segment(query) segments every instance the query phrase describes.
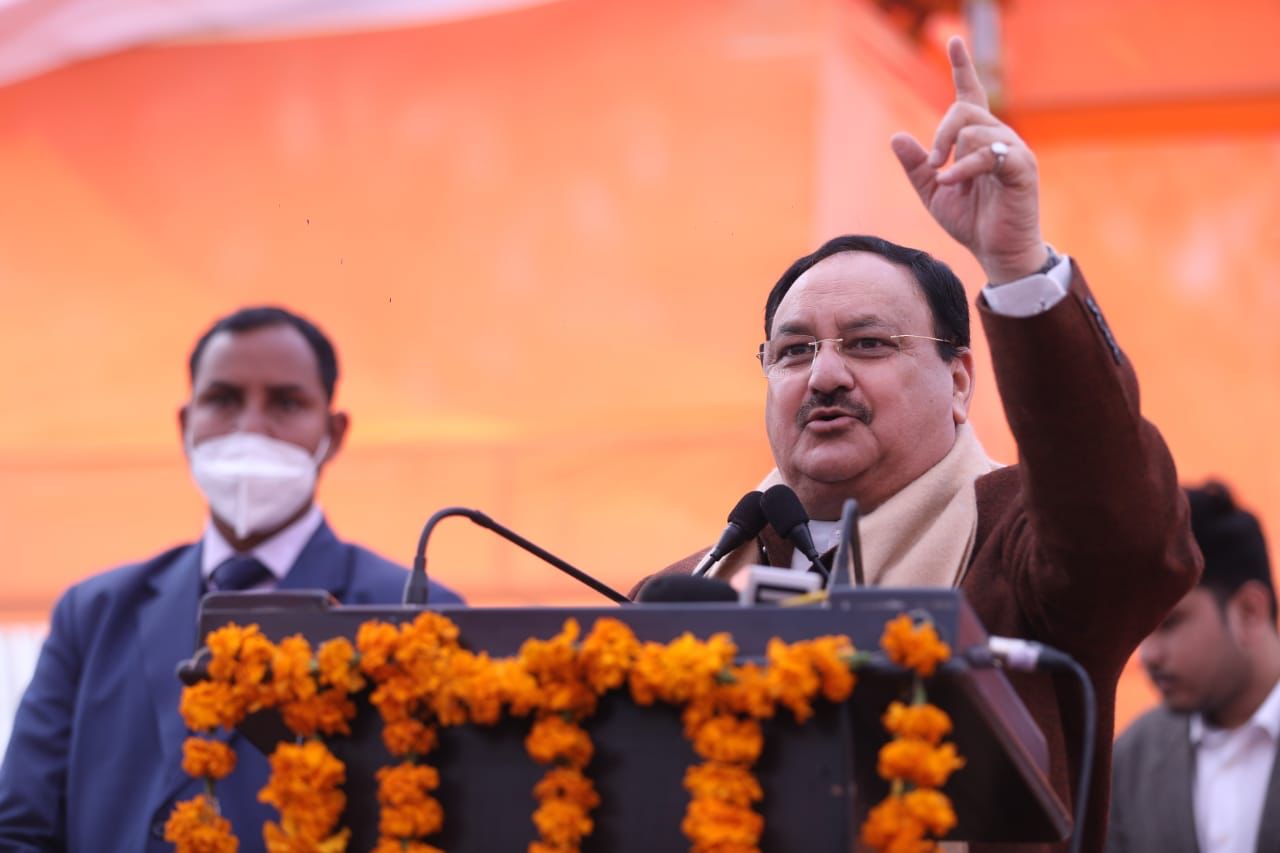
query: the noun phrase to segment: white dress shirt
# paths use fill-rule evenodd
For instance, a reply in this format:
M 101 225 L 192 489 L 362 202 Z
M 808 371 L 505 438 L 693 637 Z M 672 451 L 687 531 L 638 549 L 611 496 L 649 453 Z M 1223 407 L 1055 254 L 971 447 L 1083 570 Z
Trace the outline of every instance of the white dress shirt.
M 317 504 L 312 503 L 307 513 L 272 537 L 256 546 L 250 551 L 270 572 L 273 578 L 250 588 L 254 590 L 270 590 L 275 588 L 293 566 L 304 547 L 324 521 L 323 514 Z M 207 589 L 214 570 L 237 553 L 221 534 L 210 519 L 206 524 L 203 539 L 201 572 Z
M 1278 682 L 1258 709 L 1247 722 L 1233 729 L 1213 729 L 1198 713 L 1190 719 L 1190 738 L 1195 754 L 1193 805 L 1197 839 L 1201 853 L 1254 853 L 1265 798 L 1277 750 L 1277 739 L 1280 734 L 1280 682 Z

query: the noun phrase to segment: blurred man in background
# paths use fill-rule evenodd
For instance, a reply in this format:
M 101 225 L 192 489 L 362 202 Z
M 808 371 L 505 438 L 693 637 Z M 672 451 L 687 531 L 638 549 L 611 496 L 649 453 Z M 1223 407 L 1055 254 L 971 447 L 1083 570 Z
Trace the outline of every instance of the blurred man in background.
M 324 589 L 342 603 L 399 603 L 407 576 L 405 570 L 358 546 L 338 540 L 314 500 L 318 472 L 339 452 L 350 424 L 347 414 L 333 408 L 339 366 L 333 345 L 311 321 L 278 307 L 242 309 L 216 322 L 197 342 L 190 357 L 191 395 L 179 412 L 181 439 L 193 477 L 208 504 L 209 517 L 201 540 L 90 578 L 70 588 L 57 603 L 33 679 L 20 705 L 0 774 L 0 848 L 7 850 L 169 850 L 162 829 L 175 802 L 196 795 L 203 783 L 186 777 L 180 766 L 185 726 L 178 712 L 180 688 L 175 669 L 195 649 L 197 607 L 206 591 Z M 231 735 L 238 754 L 236 771 L 219 786 L 220 803 L 246 850 L 261 850 L 263 821 L 275 815 L 255 797 L 269 776 L 265 758 L 238 735 Z M 429 596 L 433 603 L 460 603 L 458 595 L 434 583 Z
M 1236 505 L 1228 488 L 1214 482 L 1188 490 L 1194 534 L 1204 554 L 1205 568 L 1199 585 L 1189 592 L 1140 647 L 1141 659 L 1164 702 L 1134 722 L 1116 742 L 1109 852 L 1158 851 L 1165 853 L 1263 853 L 1280 850 L 1280 781 L 1275 760 L 1280 729 L 1280 634 L 1276 633 L 1277 603 L 1265 540 L 1256 517 Z

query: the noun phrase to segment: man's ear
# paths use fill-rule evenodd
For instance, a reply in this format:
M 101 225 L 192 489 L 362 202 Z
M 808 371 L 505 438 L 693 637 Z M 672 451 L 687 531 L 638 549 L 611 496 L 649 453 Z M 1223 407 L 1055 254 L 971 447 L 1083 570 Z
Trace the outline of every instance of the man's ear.
M 971 349 L 966 348 L 955 356 L 949 363 L 953 384 L 953 420 L 958 425 L 967 422 L 969 415 L 969 408 L 973 392 L 975 379 L 974 360 Z
M 1270 607 L 1270 597 L 1264 584 L 1256 580 L 1250 580 L 1242 584 L 1231 597 L 1231 601 L 1238 609 L 1245 623 L 1250 626 L 1257 625 L 1271 626 L 1272 622 Z
M 343 445 L 350 426 L 350 418 L 347 412 L 337 411 L 329 414 L 329 445 L 324 457 L 320 462 L 322 466 L 335 457 Z
M 189 404 L 183 404 L 179 409 L 177 413 L 177 419 L 179 430 L 180 444 L 183 449 L 184 455 L 187 455 L 189 451 L 187 444 L 187 429 Z

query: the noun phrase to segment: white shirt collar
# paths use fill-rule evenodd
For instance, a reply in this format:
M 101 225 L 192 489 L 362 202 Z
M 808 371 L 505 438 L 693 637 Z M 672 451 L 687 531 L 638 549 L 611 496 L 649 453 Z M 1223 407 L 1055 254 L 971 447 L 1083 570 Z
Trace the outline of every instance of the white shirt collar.
M 304 515 L 278 533 L 253 548 L 251 552 L 273 575 L 277 583 L 283 580 L 293 566 L 304 547 L 324 521 L 324 516 L 318 505 L 313 502 Z M 202 577 L 207 582 L 216 568 L 236 553 L 234 549 L 220 533 L 210 518 L 206 524 L 202 540 Z
M 1277 681 L 1265 699 L 1250 718 L 1240 728 L 1251 727 L 1261 729 L 1274 741 L 1280 740 L 1280 681 Z M 1191 716 L 1189 723 L 1189 737 L 1193 746 L 1198 746 L 1208 734 L 1210 736 L 1223 730 L 1214 728 L 1206 722 L 1201 714 L 1197 713 Z

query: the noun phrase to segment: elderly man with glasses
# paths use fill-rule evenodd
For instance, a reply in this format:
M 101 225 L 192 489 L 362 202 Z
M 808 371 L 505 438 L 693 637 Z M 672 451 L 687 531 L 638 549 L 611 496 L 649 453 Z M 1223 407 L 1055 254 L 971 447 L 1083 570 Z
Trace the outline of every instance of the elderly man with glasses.
M 949 44 L 957 99 L 942 120 L 930 151 L 906 133 L 893 137 L 892 147 L 915 190 L 939 224 L 975 255 L 989 280 L 978 301 L 1006 414 L 1019 448 L 1019 465 L 1000 467 L 987 457 L 967 421 L 975 374 L 964 287 L 947 266 L 924 253 L 869 236 L 838 237 L 790 266 L 768 296 L 760 358 L 767 385 L 766 425 L 776 467 L 764 482 L 790 485 L 809 514 L 817 552 L 831 552 L 843 502 L 856 497 L 862 510 L 861 535 L 867 583 L 888 586 L 959 586 L 991 633 L 1044 641 L 1072 655 L 1087 669 L 1098 697 L 1097 751 L 1083 849 L 1100 850 L 1104 840 L 1116 683 L 1129 654 L 1195 581 L 1201 567 L 1172 459 L 1157 430 L 1140 415 L 1135 372 L 1113 338 L 1078 268 L 1046 245 L 1039 229 L 1037 168 L 1033 154 L 1011 129 L 994 117 L 962 41 Z M 1072 802 L 1079 769 L 1080 699 L 1066 685 L 1038 675 L 1011 679 L 1049 740 L 1052 782 L 1066 804 Z M 809 560 L 769 530 L 711 565 L 708 576 L 732 581 L 748 563 L 807 569 Z M 663 573 L 690 572 L 702 555 L 695 553 Z

